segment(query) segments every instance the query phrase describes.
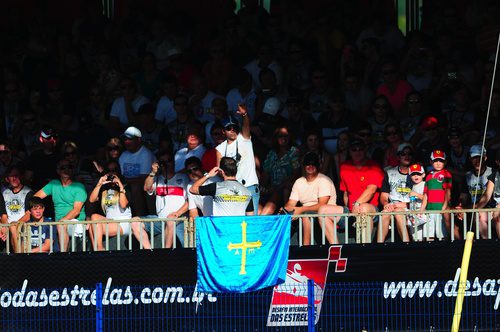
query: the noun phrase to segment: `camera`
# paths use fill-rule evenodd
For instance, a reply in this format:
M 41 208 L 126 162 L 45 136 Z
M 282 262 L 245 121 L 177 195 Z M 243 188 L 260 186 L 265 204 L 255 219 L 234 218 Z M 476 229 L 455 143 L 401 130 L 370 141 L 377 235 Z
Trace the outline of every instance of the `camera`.
M 237 152 L 235 156 L 234 157 L 234 158 L 236 162 L 240 162 L 241 158 L 241 155 Z
M 110 174 L 108 175 L 107 176 L 106 181 L 108 181 L 112 182 L 115 176 Z

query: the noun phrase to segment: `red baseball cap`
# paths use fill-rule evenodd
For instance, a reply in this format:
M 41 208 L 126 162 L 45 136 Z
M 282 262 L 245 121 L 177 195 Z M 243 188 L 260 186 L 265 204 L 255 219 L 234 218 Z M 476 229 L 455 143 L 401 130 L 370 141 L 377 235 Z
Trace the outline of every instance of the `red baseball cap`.
M 430 158 L 432 162 L 433 161 L 437 159 L 447 160 L 446 159 L 446 155 L 444 151 L 440 150 L 434 150 L 431 154 Z
M 424 118 L 420 126 L 421 129 L 430 129 L 438 127 L 439 122 L 437 118 L 433 116 L 428 116 Z
M 425 171 L 422 165 L 418 163 L 414 164 L 412 164 L 409 168 L 409 175 L 411 175 L 415 173 L 425 174 Z

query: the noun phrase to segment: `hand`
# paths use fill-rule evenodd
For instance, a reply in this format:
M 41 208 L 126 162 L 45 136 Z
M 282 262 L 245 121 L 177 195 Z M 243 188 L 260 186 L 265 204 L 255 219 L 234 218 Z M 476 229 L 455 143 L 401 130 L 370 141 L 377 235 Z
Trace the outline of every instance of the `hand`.
M 107 180 L 108 174 L 103 175 L 105 176 L 100 177 L 100 178 L 97 185 L 100 186 L 101 186 L 110 182 L 110 181 Z
M 7 237 L 7 231 L 8 231 L 7 227 L 1 227 L 0 230 L 0 240 L 5 241 L 6 241 Z
M 242 116 L 244 117 L 245 116 L 248 114 L 247 106 L 243 104 L 238 104 L 238 108 L 237 113 Z
M 395 205 L 391 203 L 387 203 L 389 204 L 384 205 L 383 211 L 386 212 L 393 212 L 395 207 Z
M 155 176 L 158 172 L 159 168 L 159 164 L 158 162 L 154 162 L 151 167 L 151 172 L 155 174 Z
M 360 214 L 361 212 L 360 205 L 353 205 L 352 212 L 352 213 L 356 214 Z
M 206 177 L 209 178 L 216 176 L 221 170 L 219 167 L 215 167 L 213 168 L 207 173 Z
M 123 186 L 124 188 L 123 184 L 118 176 L 114 176 L 113 179 L 113 181 L 112 182 L 117 184 L 119 186 L 120 190 L 123 190 Z
M 419 194 L 413 191 L 411 191 L 409 195 L 410 197 L 414 197 L 413 196 L 418 198 Z
M 455 216 L 458 220 L 463 221 L 464 219 L 464 213 L 462 212 L 458 212 L 460 213 L 456 213 Z M 462 209 L 462 204 L 460 203 L 458 203 L 460 204 L 453 209 L 460 210 Z
M 180 215 L 176 212 L 174 212 L 170 213 L 167 217 L 168 218 L 178 218 L 179 216 Z

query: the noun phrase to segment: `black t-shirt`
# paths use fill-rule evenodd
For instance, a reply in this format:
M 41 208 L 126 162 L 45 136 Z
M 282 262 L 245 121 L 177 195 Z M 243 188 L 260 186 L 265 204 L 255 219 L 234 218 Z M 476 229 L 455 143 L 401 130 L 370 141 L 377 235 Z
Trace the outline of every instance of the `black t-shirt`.
M 40 150 L 33 153 L 28 160 L 26 164 L 26 168 L 34 173 L 33 176 L 33 182 L 31 186 L 34 191 L 36 192 L 48 183 L 49 181 L 58 177 L 56 171 L 57 164 L 59 157 L 55 152 L 49 155 Z

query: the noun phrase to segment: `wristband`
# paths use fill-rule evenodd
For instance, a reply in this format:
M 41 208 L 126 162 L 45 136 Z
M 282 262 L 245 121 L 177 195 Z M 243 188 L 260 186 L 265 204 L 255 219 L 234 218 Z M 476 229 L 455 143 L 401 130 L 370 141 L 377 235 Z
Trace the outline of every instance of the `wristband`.
M 203 175 L 204 177 L 209 178 L 208 173 L 209 172 L 205 172 Z
M 360 206 L 358 205 L 362 204 L 357 201 L 356 200 L 353 204 L 353 206 Z
M 243 114 L 242 113 L 242 117 L 246 117 L 247 115 L 247 113 Z

